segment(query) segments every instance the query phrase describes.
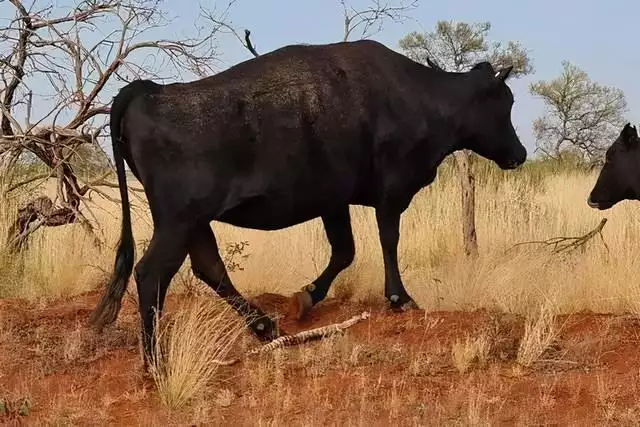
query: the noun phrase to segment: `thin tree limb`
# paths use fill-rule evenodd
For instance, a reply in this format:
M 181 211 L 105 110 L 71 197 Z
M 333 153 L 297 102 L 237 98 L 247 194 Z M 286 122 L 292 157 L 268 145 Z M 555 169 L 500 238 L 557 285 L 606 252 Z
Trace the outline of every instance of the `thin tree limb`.
M 609 253 L 609 248 L 604 239 L 602 231 L 608 219 L 604 217 L 596 227 L 584 235 L 575 237 L 556 237 L 540 241 L 531 241 L 518 243 L 512 246 L 509 250 L 519 246 L 525 245 L 536 244 L 552 247 L 553 249 L 553 253 L 559 254 L 560 253 L 570 252 L 584 247 L 588 242 L 596 236 L 599 236 L 607 252 Z

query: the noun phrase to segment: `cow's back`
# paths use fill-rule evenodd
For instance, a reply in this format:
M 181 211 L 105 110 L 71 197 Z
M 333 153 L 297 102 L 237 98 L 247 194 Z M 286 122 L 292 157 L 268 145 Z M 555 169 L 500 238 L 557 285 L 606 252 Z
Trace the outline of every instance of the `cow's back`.
M 249 217 L 260 211 L 265 223 L 275 224 L 274 228 L 314 217 L 324 209 L 363 198 L 362 192 L 373 185 L 372 169 L 375 136 L 382 109 L 395 102 L 402 102 L 405 108 L 411 93 L 411 72 L 417 64 L 376 42 L 362 42 L 307 46 L 288 46 L 235 66 L 214 76 L 193 82 L 168 85 L 139 102 L 137 123 L 146 122 L 146 129 L 140 134 L 153 135 L 137 149 L 142 179 L 153 180 L 160 188 L 178 180 L 185 182 L 185 193 L 173 195 L 179 199 L 199 200 L 206 204 L 231 206 L 244 204 L 248 209 L 237 208 L 234 217 L 244 217 L 237 225 L 258 226 Z M 417 103 L 407 109 L 418 109 Z

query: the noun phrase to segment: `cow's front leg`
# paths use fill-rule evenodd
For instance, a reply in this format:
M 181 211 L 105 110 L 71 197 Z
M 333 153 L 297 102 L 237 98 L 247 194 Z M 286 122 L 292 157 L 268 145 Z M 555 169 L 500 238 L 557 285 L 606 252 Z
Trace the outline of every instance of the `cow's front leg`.
M 385 297 L 390 301 L 392 309 L 401 310 L 405 310 L 419 307 L 416 304 L 407 292 L 402 282 L 399 270 L 397 256 L 397 250 L 399 239 L 399 228 L 401 212 L 384 208 L 379 208 L 375 210 L 383 256 L 385 275 Z
M 345 206 L 329 214 L 322 216 L 323 223 L 326 235 L 331 247 L 331 257 L 324 271 L 310 284 L 305 286 L 301 291 L 294 294 L 288 311 L 294 319 L 300 320 L 305 317 L 310 309 L 325 298 L 334 279 L 353 262 L 355 254 L 355 248 L 354 244 L 349 209 L 349 205 Z

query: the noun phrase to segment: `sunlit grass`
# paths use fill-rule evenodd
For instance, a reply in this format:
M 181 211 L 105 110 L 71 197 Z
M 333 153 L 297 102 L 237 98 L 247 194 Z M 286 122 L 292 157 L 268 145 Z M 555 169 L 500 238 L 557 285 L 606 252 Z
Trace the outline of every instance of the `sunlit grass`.
M 194 397 L 202 395 L 208 386 L 215 385 L 220 366 L 214 360 L 224 360 L 235 342 L 246 329 L 244 322 L 224 300 L 211 297 L 194 297 L 188 299 L 184 306 L 164 318 L 160 328 L 157 328 L 157 342 L 151 365 L 151 374 L 156 384 L 161 401 L 170 409 L 177 409 L 190 402 Z
M 477 202 L 476 217 L 480 256 L 473 264 L 462 255 L 460 193 L 455 172 L 449 161 L 442 165 L 435 183 L 418 193 L 401 219 L 399 261 L 404 283 L 421 307 L 428 310 L 491 308 L 527 315 L 535 312 L 545 298 L 552 294 L 559 313 L 586 309 L 610 312 L 638 311 L 638 304 L 640 264 L 635 261 L 640 245 L 636 230 L 640 229 L 640 204 L 625 201 L 605 213 L 588 207 L 585 201 L 598 171 L 584 172 L 571 164 L 533 163 L 514 171 L 502 171 L 485 161 L 476 162 L 477 178 Z M 96 287 L 110 271 L 120 227 L 120 206 L 96 197 L 93 210 L 99 218 L 106 245 L 100 249 L 93 246 L 91 239 L 78 225 L 37 230 L 31 241 L 29 250 L 19 259 L 3 256 L 0 262 L 3 275 L 0 285 L 0 295 L 30 298 L 53 297 L 82 292 Z M 239 290 L 249 297 L 264 291 L 290 294 L 314 279 L 326 265 L 331 253 L 319 218 L 294 227 L 270 232 L 238 228 L 216 222 L 212 223 L 222 252 L 227 242 L 248 241 L 242 268 L 229 273 Z M 338 277 L 329 295 L 358 299 L 383 296 L 384 272 L 374 213 L 372 208 L 351 206 L 351 214 L 356 244 L 356 260 Z M 537 245 L 526 245 L 509 251 L 514 244 L 560 236 L 582 235 L 597 225 L 603 215 L 610 219 L 602 231 L 610 252 L 595 238 L 585 249 L 562 258 Z M 136 209 L 133 227 L 140 258 L 151 231 L 150 216 Z M 2 208 L 0 230 L 3 239 L 16 207 L 8 204 Z M 169 292 L 180 291 L 182 287 L 173 285 Z M 116 198 L 116 188 L 106 191 Z

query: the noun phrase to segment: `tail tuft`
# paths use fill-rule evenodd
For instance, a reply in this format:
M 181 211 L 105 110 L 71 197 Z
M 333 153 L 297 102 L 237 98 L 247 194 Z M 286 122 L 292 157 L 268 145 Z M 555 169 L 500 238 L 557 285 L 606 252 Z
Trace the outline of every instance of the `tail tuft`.
M 121 302 L 127 287 L 129 278 L 132 274 L 135 254 L 134 242 L 131 224 L 130 206 L 127 187 L 125 165 L 121 146 L 127 142 L 121 136 L 121 123 L 128 106 L 132 99 L 138 94 L 145 93 L 156 88 L 156 84 L 147 80 L 138 80 L 127 85 L 115 96 L 110 113 L 110 126 L 113 151 L 122 205 L 122 218 L 120 242 L 118 247 L 112 275 L 103 295 L 90 318 L 90 323 L 100 330 L 116 320 L 121 308 Z
M 90 318 L 90 323 L 99 330 L 101 330 L 115 321 L 121 308 L 121 302 L 127 287 L 129 278 L 133 269 L 134 256 L 133 245 L 133 239 L 130 244 L 124 241 L 120 243 L 113 273 L 105 292 Z

